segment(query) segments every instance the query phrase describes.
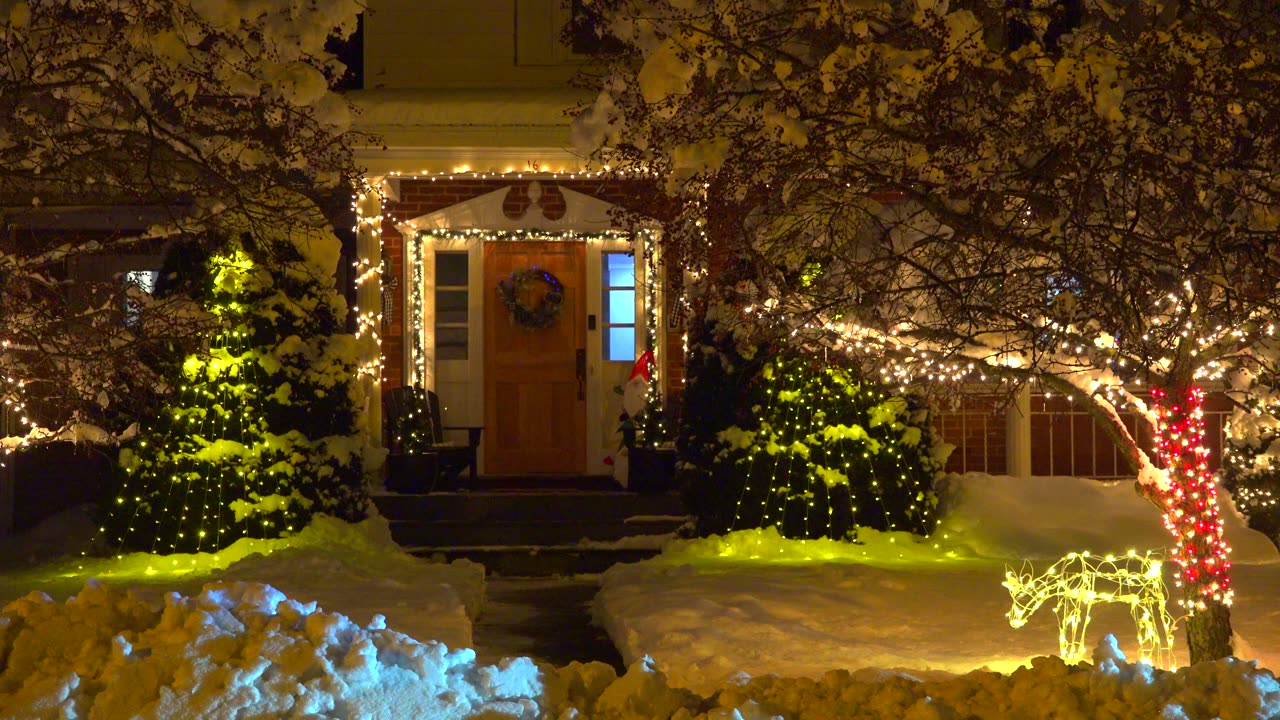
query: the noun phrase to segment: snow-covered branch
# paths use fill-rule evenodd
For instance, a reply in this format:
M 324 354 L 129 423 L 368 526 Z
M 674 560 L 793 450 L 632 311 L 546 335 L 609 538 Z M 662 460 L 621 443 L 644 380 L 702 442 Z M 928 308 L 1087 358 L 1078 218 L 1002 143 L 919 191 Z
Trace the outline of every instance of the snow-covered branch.
M 330 88 L 344 68 L 323 49 L 329 36 L 346 37 L 354 28 L 360 4 L 354 0 L 267 1 L 263 0 L 80 0 L 73 4 L 12 1 L 0 3 L 0 262 L 0 372 L 12 380 L 0 389 L 8 406 L 31 423 L 51 427 L 25 434 L 9 444 L 66 436 L 55 428 L 100 422 L 107 438 L 157 399 L 157 362 L 197 347 L 208 320 L 177 298 L 154 299 L 114 277 L 89 280 L 78 270 L 113 254 L 158 255 L 172 238 L 213 240 L 211 230 L 227 213 L 252 217 L 267 236 L 267 225 L 288 231 L 297 208 L 278 198 L 314 196 L 358 174 L 351 155 L 349 103 Z M 146 208 L 144 224 L 116 222 L 110 207 Z M 63 215 L 98 219 L 90 224 L 60 222 Z

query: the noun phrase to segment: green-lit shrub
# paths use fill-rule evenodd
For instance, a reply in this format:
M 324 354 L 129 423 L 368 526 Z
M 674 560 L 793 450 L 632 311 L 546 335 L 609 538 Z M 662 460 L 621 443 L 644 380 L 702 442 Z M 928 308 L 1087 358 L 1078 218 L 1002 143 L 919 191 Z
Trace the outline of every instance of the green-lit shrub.
M 853 366 L 815 358 L 785 346 L 760 347 L 744 358 L 740 340 L 716 331 L 714 316 L 698 338 L 707 342 L 692 345 L 694 368 L 686 391 L 685 422 L 681 443 L 687 500 L 699 518 L 698 531 L 704 534 L 774 525 L 785 537 L 855 539 L 858 526 L 927 534 L 935 527 L 933 483 L 944 466 L 946 450 L 930 429 L 928 408 L 919 400 L 892 395 Z
M 1250 389 L 1248 402 L 1233 415 L 1225 434 L 1224 458 L 1221 469 L 1222 485 L 1230 491 L 1237 507 L 1245 516 L 1250 527 L 1265 534 L 1280 547 L 1280 396 L 1275 387 L 1276 376 L 1268 374 L 1255 380 Z
M 357 380 L 357 338 L 344 332 L 345 302 L 334 290 L 332 273 L 338 258 L 338 240 L 325 230 L 300 228 L 296 237 L 260 239 L 240 232 L 224 251 L 195 261 L 178 284 L 205 310 L 215 316 L 221 329 L 210 338 L 207 351 L 187 356 L 174 369 L 170 404 L 119 452 L 119 488 L 109 502 L 104 528 L 108 541 L 123 547 L 164 553 L 218 550 L 243 537 L 277 537 L 301 530 L 313 514 L 321 512 L 354 521 L 364 517 L 369 499 L 362 475 L 362 455 L 367 442 L 358 409 L 363 401 Z

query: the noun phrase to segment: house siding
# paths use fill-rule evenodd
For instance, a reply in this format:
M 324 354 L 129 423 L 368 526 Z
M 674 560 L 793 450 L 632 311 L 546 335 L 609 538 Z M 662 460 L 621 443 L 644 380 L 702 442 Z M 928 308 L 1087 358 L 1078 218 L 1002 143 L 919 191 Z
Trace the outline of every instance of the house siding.
M 559 27 L 565 18 L 557 0 L 427 0 L 370 0 L 365 16 L 365 88 L 370 89 L 564 88 L 583 63 L 559 47 Z

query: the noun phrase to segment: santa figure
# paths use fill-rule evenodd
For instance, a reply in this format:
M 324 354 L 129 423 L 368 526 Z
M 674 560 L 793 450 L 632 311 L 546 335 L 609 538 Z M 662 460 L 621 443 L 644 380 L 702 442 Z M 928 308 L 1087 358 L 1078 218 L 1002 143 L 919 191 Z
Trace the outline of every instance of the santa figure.
M 646 351 L 636 360 L 629 377 L 623 388 L 622 408 L 628 416 L 633 418 L 645 409 L 647 403 L 646 400 L 652 375 L 652 366 L 654 362 L 654 355 L 652 351 Z
M 644 410 L 647 404 L 646 400 L 652 375 L 652 367 L 654 363 L 653 351 L 646 351 L 636 360 L 628 379 L 622 387 L 622 395 L 623 421 L 629 420 Z M 614 478 L 624 488 L 628 487 L 629 459 L 624 449 L 612 461 Z

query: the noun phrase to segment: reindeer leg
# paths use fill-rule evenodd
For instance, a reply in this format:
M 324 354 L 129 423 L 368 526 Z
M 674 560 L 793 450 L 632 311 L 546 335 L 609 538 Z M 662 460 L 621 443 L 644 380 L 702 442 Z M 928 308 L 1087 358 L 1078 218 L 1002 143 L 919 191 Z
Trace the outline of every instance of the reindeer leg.
M 1072 639 L 1073 653 L 1071 662 L 1075 663 L 1083 660 L 1086 656 L 1085 638 L 1087 629 L 1091 619 L 1091 610 L 1093 603 L 1087 599 L 1078 601 L 1079 605 L 1078 615 L 1080 620 Z
M 1140 598 L 1130 602 L 1132 617 L 1134 621 L 1138 639 L 1140 652 L 1139 661 L 1155 666 L 1161 659 L 1157 657 L 1160 651 L 1160 640 L 1158 636 L 1153 609 L 1150 598 Z
M 1081 611 L 1083 607 L 1087 613 L 1087 606 L 1083 605 L 1078 598 L 1070 597 L 1064 597 L 1059 607 L 1060 650 L 1063 660 L 1069 664 L 1077 662 L 1083 657 L 1083 650 L 1080 642 L 1082 617 Z
M 1165 669 L 1174 669 L 1177 663 L 1175 653 L 1176 622 L 1167 610 L 1167 599 L 1162 593 L 1154 599 L 1154 620 L 1158 633 L 1160 646 L 1159 661 Z

